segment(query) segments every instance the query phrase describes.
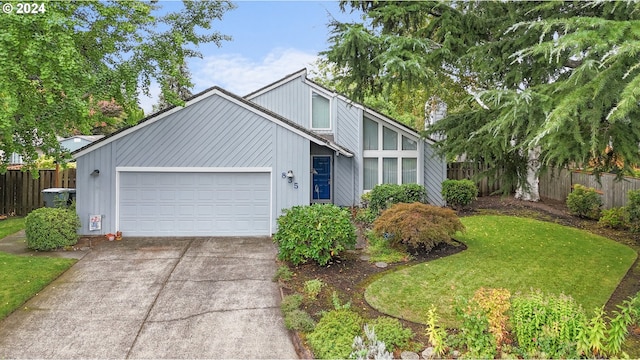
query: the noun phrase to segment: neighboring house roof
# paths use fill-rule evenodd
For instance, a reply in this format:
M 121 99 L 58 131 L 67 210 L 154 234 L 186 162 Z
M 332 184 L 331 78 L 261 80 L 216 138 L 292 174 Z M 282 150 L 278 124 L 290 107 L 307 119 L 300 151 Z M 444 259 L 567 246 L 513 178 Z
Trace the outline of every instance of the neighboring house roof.
M 271 111 L 245 99 L 216 86 L 214 86 L 197 94 L 186 100 L 185 107 L 203 100 L 210 96 L 218 95 L 241 106 L 246 109 L 258 114 L 305 137 L 316 144 L 325 146 L 347 157 L 354 157 L 353 152 L 339 145 L 334 142 L 315 133 Z M 159 120 L 184 108 L 180 106 L 172 106 L 148 116 L 141 120 L 138 124 L 121 129 L 103 138 L 72 152 L 73 157 L 77 158 L 100 147 L 104 146 L 141 128 Z
M 328 96 L 337 97 L 353 106 L 362 109 L 364 113 L 375 118 L 389 123 L 419 138 L 423 137 L 416 129 L 377 111 L 362 104 L 354 101 L 348 98 L 344 95 L 315 82 L 307 77 L 307 69 L 305 68 L 288 75 L 245 96 L 243 98 L 250 100 L 269 91 L 293 80 L 300 78 L 309 85 Z M 430 138 L 424 138 L 424 140 L 433 145 L 436 141 Z

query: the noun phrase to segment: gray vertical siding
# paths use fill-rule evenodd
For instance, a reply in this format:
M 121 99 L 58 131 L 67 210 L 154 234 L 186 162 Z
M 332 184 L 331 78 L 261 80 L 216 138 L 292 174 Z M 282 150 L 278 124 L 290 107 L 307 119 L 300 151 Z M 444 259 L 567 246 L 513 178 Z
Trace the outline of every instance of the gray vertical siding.
M 336 102 L 335 141 L 339 144 L 347 148 L 354 153 L 354 157 L 350 158 L 340 157 L 336 158 L 335 163 L 335 172 L 334 176 L 335 182 L 335 201 L 336 205 L 345 206 L 352 206 L 358 204 L 360 199 L 361 189 L 359 178 L 359 170 L 361 158 L 360 129 L 362 122 L 362 109 L 352 106 L 337 97 L 334 101 Z
M 423 159 L 423 169 L 424 173 L 423 177 L 423 181 L 427 191 L 428 200 L 430 204 L 441 206 L 445 206 L 446 205 L 441 193 L 442 183 L 446 178 L 446 163 L 445 159 L 438 155 L 436 155 L 434 149 L 427 143 L 424 144 Z
M 306 128 L 310 128 L 311 114 L 311 94 L 310 87 L 303 82 L 303 78 L 301 77 L 293 80 L 256 97 L 249 100 L 282 116 Z
M 115 192 L 115 168 L 112 161 L 112 144 L 109 144 L 96 151 L 89 153 L 77 159 L 76 198 L 76 211 L 80 218 L 81 222 L 80 234 L 105 234 L 112 231 L 115 226 L 115 199 L 113 195 Z M 102 215 L 102 230 L 90 232 L 88 228 L 89 215 Z M 98 176 L 89 175 L 96 169 L 100 171 Z
M 278 126 L 274 130 L 276 140 L 274 143 L 273 150 L 275 154 L 273 168 L 273 209 L 274 219 L 282 215 L 282 210 L 290 208 L 297 205 L 308 205 L 310 201 L 308 189 L 311 181 L 310 176 L 310 163 L 308 154 L 310 153 L 310 141 L 292 132 Z M 294 174 L 294 178 L 292 183 L 288 183 L 287 179 L 282 177 L 282 172 L 286 173 L 288 170 L 292 170 Z M 275 223 L 272 229 L 277 230 Z

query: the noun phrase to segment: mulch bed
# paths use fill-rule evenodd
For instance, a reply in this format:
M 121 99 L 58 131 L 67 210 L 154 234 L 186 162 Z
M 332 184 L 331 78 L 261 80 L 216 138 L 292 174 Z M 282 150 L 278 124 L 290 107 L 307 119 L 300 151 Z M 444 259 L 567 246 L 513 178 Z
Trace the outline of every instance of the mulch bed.
M 291 268 L 295 275 L 292 280 L 283 285 L 283 291 L 285 295 L 297 292 L 302 294 L 305 280 L 320 279 L 326 284 L 317 300 L 305 306 L 304 310 L 318 320 L 322 311 L 333 310 L 332 293 L 336 292 L 342 304 L 350 302 L 352 308 L 369 319 L 384 315 L 368 305 L 364 298 L 364 291 L 369 284 L 387 272 L 450 255 L 464 250 L 467 247 L 461 244 L 459 246 L 445 245 L 437 247 L 427 254 L 417 254 L 410 260 L 400 263 L 390 264 L 385 268 L 380 268 L 363 258 L 364 253 L 358 250 L 345 253 L 326 266 L 320 267 L 312 263 Z M 598 226 L 596 221 L 581 219 L 570 215 L 564 203 L 548 199 L 535 203 L 521 201 L 506 197 L 493 196 L 479 198 L 469 208 L 459 212 L 460 217 L 483 213 L 492 213 L 526 217 L 553 222 L 586 230 L 628 245 L 636 251 L 640 251 L 640 236 L 623 231 L 607 229 Z M 614 310 L 616 304 L 640 291 L 640 267 L 637 260 L 613 294 L 606 306 L 606 310 Z M 401 320 L 404 325 L 411 328 L 416 335 L 416 340 L 424 344 L 428 343 L 424 325 Z

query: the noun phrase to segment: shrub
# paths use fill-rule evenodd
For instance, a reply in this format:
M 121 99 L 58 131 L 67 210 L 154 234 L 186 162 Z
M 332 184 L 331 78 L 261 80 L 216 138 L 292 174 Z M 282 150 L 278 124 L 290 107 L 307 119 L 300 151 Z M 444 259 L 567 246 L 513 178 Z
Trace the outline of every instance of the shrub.
M 413 339 L 414 335 L 411 329 L 404 328 L 398 319 L 382 316 L 380 316 L 368 324 L 370 328 L 374 330 L 378 340 L 384 343 L 387 349 L 392 352 L 398 349 L 407 349 L 411 340 Z
M 478 189 L 475 183 L 470 180 L 445 180 L 442 184 L 442 194 L 446 202 L 454 208 L 464 207 L 468 205 L 477 198 Z
M 301 305 L 303 301 L 303 299 L 302 295 L 298 294 L 291 294 L 293 295 L 288 295 L 283 298 L 280 306 L 283 313 L 285 314 L 294 310 L 298 310 Z
M 293 273 L 288 266 L 284 265 L 283 265 L 279 267 L 278 268 L 272 280 L 275 281 L 281 281 L 286 282 L 291 280 L 293 276 Z
M 598 222 L 600 226 L 616 229 L 624 229 L 629 227 L 629 215 L 625 207 L 606 209 L 602 211 L 602 214 Z
M 497 346 L 495 338 L 490 332 L 490 325 L 486 311 L 475 301 L 470 301 L 459 296 L 455 303 L 455 310 L 457 318 L 462 322 L 459 331 L 455 336 L 455 343 L 459 344 L 465 347 L 468 353 L 468 357 L 473 358 L 491 359 L 495 358 Z
M 526 296 L 514 296 L 511 301 L 511 316 L 510 321 L 513 334 L 524 356 L 537 356 L 549 358 L 579 358 L 576 349 L 578 336 L 587 323 L 586 317 L 581 307 L 570 297 L 562 295 L 561 296 L 545 295 L 538 291 Z
M 351 352 L 353 342 L 355 337 L 361 334 L 361 330 L 363 323 L 362 317 L 353 311 L 346 309 L 329 311 L 323 315 L 313 331 L 307 335 L 307 340 L 314 354 L 314 357 L 320 359 L 344 359 L 348 358 Z
M 408 249 L 421 249 L 428 251 L 442 243 L 449 243 L 457 231 L 464 231 L 464 226 L 453 210 L 420 203 L 404 204 L 394 205 L 382 213 L 374 223 L 374 231 L 377 235 L 388 237 L 391 245 Z
M 299 309 L 296 309 L 286 313 L 284 319 L 285 327 L 290 330 L 298 331 L 308 333 L 313 331 L 316 325 L 315 322 L 309 314 L 304 311 Z
M 628 193 L 628 197 L 627 206 L 626 206 L 629 218 L 629 226 L 632 232 L 640 232 L 640 190 L 630 190 Z
M 415 184 L 404 184 L 400 185 L 396 184 L 381 184 L 375 186 L 369 193 L 369 208 L 373 214 L 377 214 L 394 204 L 399 203 L 408 203 L 419 202 L 426 203 L 426 190 L 423 185 Z
M 309 280 L 304 283 L 304 291 L 307 296 L 312 299 L 316 299 L 325 283 L 318 279 L 311 279 L 313 280 Z
M 48 251 L 67 246 L 75 245 L 78 240 L 77 229 L 81 226 L 80 221 L 75 211 L 65 208 L 39 208 L 29 213 L 25 220 L 25 231 L 27 239 L 27 248 L 40 251 Z
M 493 336 L 496 345 L 497 351 L 501 350 L 503 344 L 509 343 L 507 327 L 508 319 L 507 312 L 510 307 L 510 301 L 511 293 L 506 289 L 493 289 L 479 288 L 474 294 L 473 301 L 475 301 L 485 312 L 489 327 L 488 330 Z
M 377 213 L 374 213 L 370 208 L 366 208 L 362 207 L 364 208 L 359 208 L 356 210 L 355 221 L 360 222 L 366 224 L 371 224 L 376 219 Z
M 602 205 L 602 201 L 600 196 L 594 188 L 589 188 L 579 184 L 576 184 L 573 191 L 568 196 L 566 202 L 568 209 L 575 215 L 585 218 L 598 219 L 600 216 L 600 208 Z
M 316 204 L 309 206 L 297 206 L 285 211 L 284 215 L 278 218 L 278 230 L 272 239 L 278 244 L 279 252 L 278 257 L 282 260 L 289 261 L 295 265 L 306 262 L 310 259 L 315 261 L 320 265 L 326 265 L 332 257 L 337 255 L 345 249 L 354 247 L 356 243 L 356 237 L 355 228 L 351 222 L 349 212 L 332 204 Z
M 389 351 L 388 353 L 385 343 L 379 340 L 378 339 L 373 328 L 369 328 L 368 325 L 364 325 L 365 340 L 360 336 L 355 336 L 352 346 L 353 350 L 349 357 L 350 359 L 363 360 L 369 359 L 384 360 L 392 360 L 393 356 Z

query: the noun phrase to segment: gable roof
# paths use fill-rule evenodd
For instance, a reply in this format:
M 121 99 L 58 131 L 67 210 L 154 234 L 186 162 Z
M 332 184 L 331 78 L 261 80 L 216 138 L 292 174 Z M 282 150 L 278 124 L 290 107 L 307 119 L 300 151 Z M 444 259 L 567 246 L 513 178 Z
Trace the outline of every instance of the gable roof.
M 214 86 L 195 95 L 186 100 L 185 106 L 172 106 L 150 115 L 141 120 L 138 124 L 123 128 L 105 137 L 72 152 L 73 159 L 75 159 L 99 148 L 125 136 L 181 110 L 186 107 L 208 98 L 208 97 L 217 95 L 236 104 L 296 133 L 321 146 L 325 146 L 342 155 L 348 157 L 354 157 L 353 152 L 339 145 L 334 142 L 315 133 L 271 111 L 221 88 Z
M 432 144 L 436 143 L 434 139 L 422 137 L 418 130 L 362 104 L 354 101 L 341 94 L 318 83 L 312 80 L 307 77 L 307 69 L 305 68 L 288 75 L 245 96 L 244 98 L 250 100 L 274 89 L 293 80 L 300 78 L 307 84 L 314 88 L 316 90 L 322 92 L 326 95 L 332 97 L 337 97 L 351 105 L 363 110 L 364 113 L 379 120 L 386 122 L 407 132 L 419 138 L 423 138 L 426 142 Z

